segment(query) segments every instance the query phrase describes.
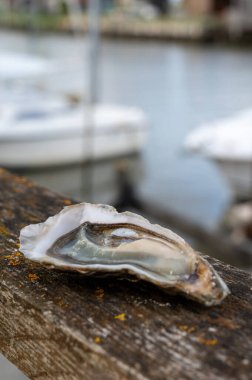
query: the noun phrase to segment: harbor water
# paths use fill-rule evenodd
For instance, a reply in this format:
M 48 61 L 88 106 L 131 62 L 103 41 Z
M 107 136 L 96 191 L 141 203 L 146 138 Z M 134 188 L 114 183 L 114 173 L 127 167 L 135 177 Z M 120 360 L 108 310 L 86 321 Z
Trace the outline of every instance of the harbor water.
M 135 184 L 138 197 L 208 228 L 216 228 L 226 209 L 232 200 L 232 195 L 224 179 L 213 163 L 201 157 L 190 155 L 183 150 L 183 142 L 188 133 L 202 123 L 229 116 L 240 110 L 251 108 L 252 98 L 252 51 L 222 46 L 148 42 L 103 40 L 100 57 L 99 93 L 100 101 L 143 108 L 150 121 L 149 139 L 140 157 L 131 157 L 128 163 Z M 87 97 L 87 39 L 79 37 L 54 35 L 38 35 L 31 37 L 30 34 L 0 31 L 0 50 L 31 53 L 55 60 L 59 69 L 52 75 L 39 79 L 40 84 L 51 89 L 54 93 L 77 93 Z M 81 166 L 27 171 L 26 175 L 39 183 L 80 200 L 87 200 L 81 190 L 86 183 Z M 115 189 L 116 180 L 115 171 L 117 163 L 108 161 L 96 163 L 90 168 L 86 168 L 86 179 L 91 173 L 94 202 L 113 202 L 117 195 Z M 20 379 L 26 378 L 7 365 L 5 359 L 0 356 L 1 380 L 7 378 Z M 5 91 L 1 86 L 0 91 Z
M 101 45 L 99 83 L 99 97 L 101 102 L 120 104 L 142 108 L 150 120 L 149 138 L 140 158 L 131 159 L 130 166 L 135 180 L 137 193 L 140 198 L 149 201 L 209 228 L 215 228 L 232 199 L 229 188 L 214 164 L 203 158 L 190 155 L 183 150 L 183 142 L 188 133 L 202 123 L 211 121 L 231 115 L 237 111 L 251 107 L 252 93 L 252 51 L 222 46 L 148 42 L 103 40 Z M 49 87 L 54 92 L 76 93 L 87 96 L 87 40 L 83 37 L 55 35 L 42 35 L 30 36 L 30 34 L 0 31 L 0 49 L 37 54 L 55 61 L 59 68 L 55 74 L 40 79 L 41 86 Z M 41 184 L 76 198 L 85 200 L 85 196 L 80 194 L 81 168 L 60 168 L 48 171 L 42 170 L 24 173 Z M 99 163 L 92 166 L 92 177 L 100 192 L 95 193 L 94 200 L 100 202 L 112 202 L 114 197 L 113 176 L 115 162 L 111 163 Z M 101 173 L 108 179 L 102 191 L 99 185 Z

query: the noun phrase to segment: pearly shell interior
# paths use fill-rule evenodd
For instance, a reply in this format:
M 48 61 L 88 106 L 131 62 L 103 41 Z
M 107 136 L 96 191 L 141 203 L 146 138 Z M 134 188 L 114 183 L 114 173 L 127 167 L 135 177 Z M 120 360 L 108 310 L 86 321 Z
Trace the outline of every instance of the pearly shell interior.
M 135 225 L 125 224 L 113 225 L 95 224 L 87 222 L 78 228 L 59 238 L 47 252 L 48 255 L 57 258 L 64 258 L 65 262 L 88 265 L 92 264 L 108 266 L 115 265 L 130 265 L 138 268 L 146 272 L 157 281 L 163 281 L 193 273 L 195 269 L 195 263 L 190 260 L 190 257 L 185 255 L 182 249 L 178 250 L 178 246 L 175 242 L 156 233 L 145 230 Z

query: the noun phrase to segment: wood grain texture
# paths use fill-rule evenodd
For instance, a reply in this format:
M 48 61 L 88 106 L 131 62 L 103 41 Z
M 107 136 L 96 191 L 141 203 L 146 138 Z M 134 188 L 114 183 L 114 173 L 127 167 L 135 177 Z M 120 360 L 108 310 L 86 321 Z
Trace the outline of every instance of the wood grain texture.
M 130 379 L 208 380 L 221 379 L 247 380 L 252 378 L 252 279 L 250 274 L 224 264 L 214 259 L 209 259 L 230 287 L 232 293 L 219 307 L 207 308 L 182 298 L 168 295 L 157 288 L 147 283 L 122 280 L 112 277 L 103 278 L 87 277 L 80 274 L 56 271 L 41 267 L 25 260 L 18 250 L 18 238 L 20 229 L 27 224 L 40 222 L 59 211 L 65 205 L 72 202 L 59 195 L 30 183 L 27 179 L 14 176 L 0 169 L 0 350 L 6 357 L 20 368 L 29 378 L 42 380 L 85 379 L 119 380 Z

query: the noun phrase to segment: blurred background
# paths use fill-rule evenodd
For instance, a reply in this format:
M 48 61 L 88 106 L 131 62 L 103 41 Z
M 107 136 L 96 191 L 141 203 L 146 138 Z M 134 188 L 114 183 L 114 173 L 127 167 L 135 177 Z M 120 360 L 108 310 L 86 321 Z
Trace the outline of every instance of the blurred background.
M 113 204 L 120 210 L 130 209 L 174 230 L 186 238 L 195 248 L 249 271 L 252 267 L 252 2 L 248 0 L 73 0 L 2 0 L 0 6 L 0 166 L 13 172 L 27 176 L 41 185 L 79 201 Z M 25 378 L 1 356 L 0 358 L 0 380 Z

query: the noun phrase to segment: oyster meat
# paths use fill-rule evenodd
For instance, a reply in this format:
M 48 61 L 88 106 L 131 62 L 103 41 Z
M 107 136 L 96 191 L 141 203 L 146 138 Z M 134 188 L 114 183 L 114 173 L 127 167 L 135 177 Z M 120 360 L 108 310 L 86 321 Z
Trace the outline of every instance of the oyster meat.
M 229 293 L 228 287 L 208 262 L 179 236 L 170 230 L 157 225 L 152 224 L 146 219 L 136 214 L 129 212 L 118 213 L 113 207 L 105 205 L 97 205 L 86 203 L 81 203 L 76 205 L 66 207 L 58 214 L 49 218 L 43 223 L 26 226 L 21 230 L 20 237 L 21 251 L 27 258 L 44 264 L 63 269 L 74 270 L 85 273 L 102 272 L 130 273 L 141 279 L 145 280 L 176 293 L 180 293 L 207 306 L 219 304 Z

